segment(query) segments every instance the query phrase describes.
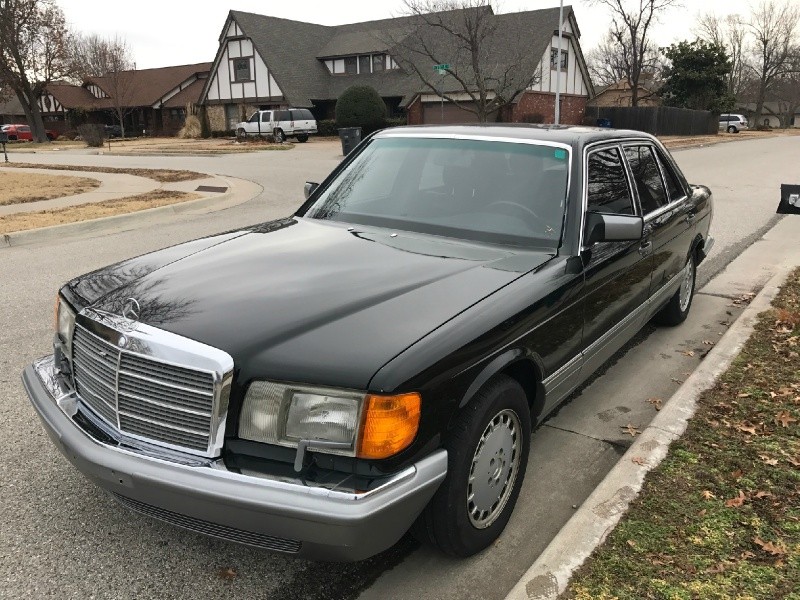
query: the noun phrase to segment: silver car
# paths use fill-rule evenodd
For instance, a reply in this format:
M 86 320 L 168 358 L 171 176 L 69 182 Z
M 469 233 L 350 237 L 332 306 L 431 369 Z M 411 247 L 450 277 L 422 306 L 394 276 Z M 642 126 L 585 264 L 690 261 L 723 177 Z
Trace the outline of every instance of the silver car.
M 286 108 L 288 109 L 266 110 L 256 111 L 248 120 L 237 124 L 236 129 L 236 135 L 240 138 L 245 138 L 249 136 L 261 136 L 274 135 L 275 141 L 282 142 L 288 137 L 294 137 L 301 143 L 306 142 L 311 134 L 317 134 L 317 123 L 309 109 L 300 108 Z
M 729 133 L 737 133 L 741 130 L 746 130 L 749 128 L 747 118 L 741 114 L 722 114 L 719 118 L 719 130 L 725 130 Z

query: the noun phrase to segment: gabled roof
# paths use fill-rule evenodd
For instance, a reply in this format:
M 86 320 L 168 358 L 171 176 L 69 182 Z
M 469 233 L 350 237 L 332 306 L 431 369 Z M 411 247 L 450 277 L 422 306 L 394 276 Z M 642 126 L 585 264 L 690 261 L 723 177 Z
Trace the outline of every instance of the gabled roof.
M 16 95 L 12 92 L 0 89 L 0 115 L 17 116 L 25 115 L 24 110 Z
M 199 74 L 207 73 L 211 67 L 211 63 L 200 63 L 185 65 L 120 72 L 119 76 L 125 79 L 125 106 L 134 107 L 144 107 L 151 106 L 186 81 Z M 114 86 L 109 76 L 103 77 L 87 77 L 83 86 L 60 83 L 48 85 L 47 91 L 57 99 L 65 109 L 78 108 L 93 110 L 109 109 L 115 106 L 113 97 Z M 191 84 L 168 101 L 170 106 L 182 106 L 188 101 L 196 102 L 205 79 L 199 86 Z M 94 84 L 101 88 L 109 97 L 105 98 L 97 98 L 85 87 L 89 84 Z M 173 99 L 179 96 L 180 104 L 174 104 Z
M 395 96 L 403 98 L 403 103 L 407 105 L 425 87 L 414 73 L 396 70 L 356 76 L 331 76 L 322 59 L 360 54 L 388 52 L 392 54 L 391 46 L 406 37 L 421 17 L 411 16 L 334 26 L 327 26 L 232 10 L 221 35 L 217 62 L 220 58 L 227 30 L 231 20 L 236 22 L 246 37 L 250 39 L 282 91 L 288 103 L 294 106 L 312 106 L 312 101 L 338 98 L 345 89 L 353 85 L 368 85 L 374 87 L 383 97 Z M 516 42 L 522 38 L 537 64 L 550 43 L 553 34 L 558 28 L 559 8 L 491 15 L 496 21 L 497 31 L 487 45 L 495 56 L 513 58 Z M 445 78 L 445 92 L 459 91 L 460 86 L 451 78 Z M 572 16 L 572 6 L 564 6 L 564 21 Z M 491 12 L 491 7 L 478 9 Z M 469 69 L 465 61 L 462 69 Z M 425 70 L 433 66 L 424 65 Z

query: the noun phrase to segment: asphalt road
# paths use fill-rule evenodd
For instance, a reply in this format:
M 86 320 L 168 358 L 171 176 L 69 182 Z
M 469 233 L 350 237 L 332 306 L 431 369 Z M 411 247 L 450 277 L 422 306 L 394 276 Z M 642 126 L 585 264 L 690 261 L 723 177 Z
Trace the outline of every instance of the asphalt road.
M 281 599 L 364 598 L 501 598 L 631 442 L 620 430 L 627 422 L 644 427 L 655 412 L 647 397 L 667 397 L 700 359 L 701 341 L 722 334 L 721 321 L 735 316 L 728 299 L 700 294 L 689 321 L 677 329 L 646 328 L 630 347 L 637 350 L 606 366 L 601 374 L 534 435 L 528 476 L 514 516 L 504 535 L 493 548 L 468 561 L 452 561 L 406 538 L 388 552 L 363 563 L 344 565 L 318 564 L 294 560 L 192 534 L 128 512 L 77 474 L 49 443 L 18 381 L 23 366 L 51 349 L 53 295 L 68 278 L 114 261 L 196 237 L 288 214 L 301 202 L 303 181 L 320 179 L 339 161 L 338 144 L 315 142 L 288 151 L 213 157 L 115 157 L 66 152 L 12 156 L 12 160 L 93 165 L 183 168 L 253 180 L 264 187 L 264 192 L 246 204 L 208 215 L 165 217 L 157 224 L 104 235 L 70 238 L 56 243 L 0 249 L 0 383 L 6 392 L 0 405 L 0 509 L 0 598 L 201 598 L 214 596 Z M 797 178 L 796 157 L 800 155 L 800 136 L 738 142 L 675 153 L 689 180 L 707 184 L 715 191 L 716 211 L 713 234 L 718 240 L 712 257 L 700 268 L 701 281 L 722 268 L 770 224 L 778 201 L 778 185 Z

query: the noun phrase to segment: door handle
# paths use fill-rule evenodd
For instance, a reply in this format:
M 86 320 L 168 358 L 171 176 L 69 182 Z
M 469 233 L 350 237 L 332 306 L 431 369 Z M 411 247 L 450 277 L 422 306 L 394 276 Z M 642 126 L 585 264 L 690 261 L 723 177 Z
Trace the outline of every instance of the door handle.
M 645 256 L 649 254 L 652 249 L 652 242 L 648 241 L 642 243 L 637 251 L 641 254 L 639 255 Z
M 696 217 L 696 214 L 692 212 L 692 213 L 687 214 L 686 219 L 685 219 L 688 224 L 692 224 Z

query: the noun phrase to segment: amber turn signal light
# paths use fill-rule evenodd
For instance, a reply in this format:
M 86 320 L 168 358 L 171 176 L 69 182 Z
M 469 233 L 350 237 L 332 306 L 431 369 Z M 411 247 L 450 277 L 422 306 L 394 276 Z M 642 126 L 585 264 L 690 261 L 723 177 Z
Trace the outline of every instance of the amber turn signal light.
M 421 398 L 417 392 L 391 396 L 371 395 L 366 396 L 360 437 L 357 449 L 358 458 L 375 459 L 387 458 L 396 454 L 409 446 L 417 434 L 420 416 Z

